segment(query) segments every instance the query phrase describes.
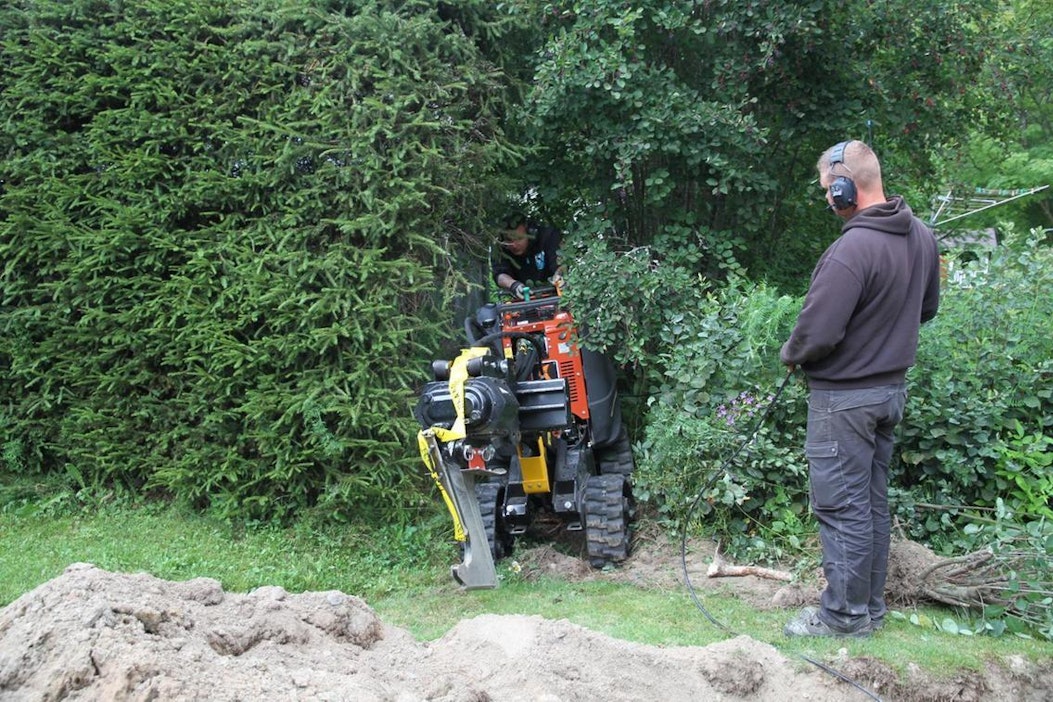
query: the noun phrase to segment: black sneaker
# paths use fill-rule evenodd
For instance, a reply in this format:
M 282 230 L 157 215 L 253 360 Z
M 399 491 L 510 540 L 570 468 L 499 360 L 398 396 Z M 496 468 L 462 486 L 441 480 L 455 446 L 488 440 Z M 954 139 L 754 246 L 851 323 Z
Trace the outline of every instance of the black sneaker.
M 784 626 L 784 635 L 792 637 L 851 637 L 860 638 L 870 636 L 873 631 L 871 623 L 867 622 L 857 630 L 849 631 L 840 631 L 832 628 L 820 619 L 818 608 L 805 607 L 798 615 Z

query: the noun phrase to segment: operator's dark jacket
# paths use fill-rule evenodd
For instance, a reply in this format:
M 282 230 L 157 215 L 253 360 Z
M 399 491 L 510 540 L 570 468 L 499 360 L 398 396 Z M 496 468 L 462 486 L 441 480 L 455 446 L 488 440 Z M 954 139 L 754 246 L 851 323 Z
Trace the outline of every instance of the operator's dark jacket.
M 937 242 L 931 231 L 912 212 L 903 199 L 895 195 L 884 203 L 861 210 L 843 224 L 841 236 L 824 252 L 813 273 L 810 287 L 791 337 L 781 349 L 781 362 L 802 367 L 813 389 L 855 389 L 902 383 L 915 360 L 920 324 L 935 317 L 939 302 L 940 268 Z
M 492 275 L 495 282 L 500 274 L 504 273 L 523 283 L 544 282 L 556 274 L 558 266 L 558 250 L 561 243 L 561 232 L 555 228 L 527 222 L 527 231 L 530 241 L 526 252 L 521 256 L 513 256 L 503 246 L 494 252 L 492 263 Z

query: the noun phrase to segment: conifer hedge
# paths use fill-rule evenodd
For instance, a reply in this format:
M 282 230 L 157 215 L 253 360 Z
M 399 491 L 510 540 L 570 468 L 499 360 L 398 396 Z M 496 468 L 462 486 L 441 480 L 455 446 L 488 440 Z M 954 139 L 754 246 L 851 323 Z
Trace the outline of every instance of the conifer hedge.
M 422 486 L 409 399 L 450 323 L 439 291 L 453 291 L 446 251 L 451 232 L 472 230 L 492 171 L 509 152 L 496 125 L 495 75 L 462 31 L 437 17 L 434 3 L 332 2 L 301 0 L 16 0 L 0 10 L 0 259 L 3 263 L 0 317 L 0 472 L 62 473 L 84 486 L 122 485 L 174 495 L 231 516 L 276 517 L 316 504 L 342 512 L 410 506 L 432 496 Z

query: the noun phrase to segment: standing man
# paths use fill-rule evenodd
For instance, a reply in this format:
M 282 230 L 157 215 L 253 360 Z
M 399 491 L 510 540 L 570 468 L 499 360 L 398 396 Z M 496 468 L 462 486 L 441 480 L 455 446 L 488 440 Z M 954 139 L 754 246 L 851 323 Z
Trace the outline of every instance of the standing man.
M 844 221 L 839 238 L 824 252 L 813 271 L 810 286 L 792 334 L 781 350 L 781 361 L 793 370 L 799 366 L 808 378 L 810 392 L 805 451 L 809 464 L 811 508 L 819 523 L 826 585 L 819 608 L 806 608 L 783 628 L 787 636 L 864 636 L 881 627 L 887 610 L 884 595 L 890 539 L 888 469 L 893 450 L 893 429 L 902 419 L 906 397 L 905 374 L 915 361 L 920 325 L 936 316 L 939 299 L 939 258 L 936 238 L 899 196 L 885 197 L 878 157 L 860 140 L 839 143 L 823 153 L 816 167 L 831 210 Z
M 498 287 L 508 290 L 516 299 L 524 299 L 530 283 L 547 282 L 559 273 L 558 250 L 562 240 L 560 231 L 552 227 L 540 225 L 530 220 L 522 212 L 515 212 L 505 218 L 501 242 L 501 249 L 492 261 L 493 278 Z

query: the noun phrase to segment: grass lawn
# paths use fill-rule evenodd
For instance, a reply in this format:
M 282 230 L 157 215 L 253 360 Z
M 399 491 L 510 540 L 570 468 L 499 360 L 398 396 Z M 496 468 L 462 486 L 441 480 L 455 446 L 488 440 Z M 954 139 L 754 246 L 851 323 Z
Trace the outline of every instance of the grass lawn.
M 524 577 L 509 560 L 499 563 L 501 583 L 498 589 L 464 592 L 449 578 L 449 568 L 457 559 L 456 547 L 444 541 L 444 530 L 437 521 L 430 527 L 311 527 L 304 524 L 285 529 L 270 527 L 237 527 L 209 517 L 171 507 L 113 505 L 79 512 L 68 505 L 25 505 L 0 511 L 0 606 L 58 575 L 71 563 L 88 562 L 112 572 L 146 572 L 167 580 L 213 577 L 228 591 L 245 592 L 261 585 L 278 585 L 291 592 L 337 590 L 361 597 L 388 623 L 405 629 L 421 640 L 437 639 L 462 619 L 485 613 L 528 615 L 567 620 L 613 637 L 661 646 L 706 645 L 730 636 L 702 615 L 682 583 L 669 587 L 650 587 L 601 579 L 577 581 L 554 577 Z M 786 655 L 831 660 L 841 655 L 875 657 L 902 671 L 909 663 L 935 673 L 982 669 L 984 662 L 1016 655 L 1036 660 L 1053 660 L 1053 643 L 1036 638 L 951 635 L 924 623 L 956 616 L 949 609 L 925 608 L 891 617 L 883 631 L 867 640 L 790 640 L 780 630 L 790 611 L 758 608 L 728 587 L 698 591 L 708 612 L 731 631 L 773 644 Z M 910 623 L 911 614 L 919 614 L 922 624 Z

